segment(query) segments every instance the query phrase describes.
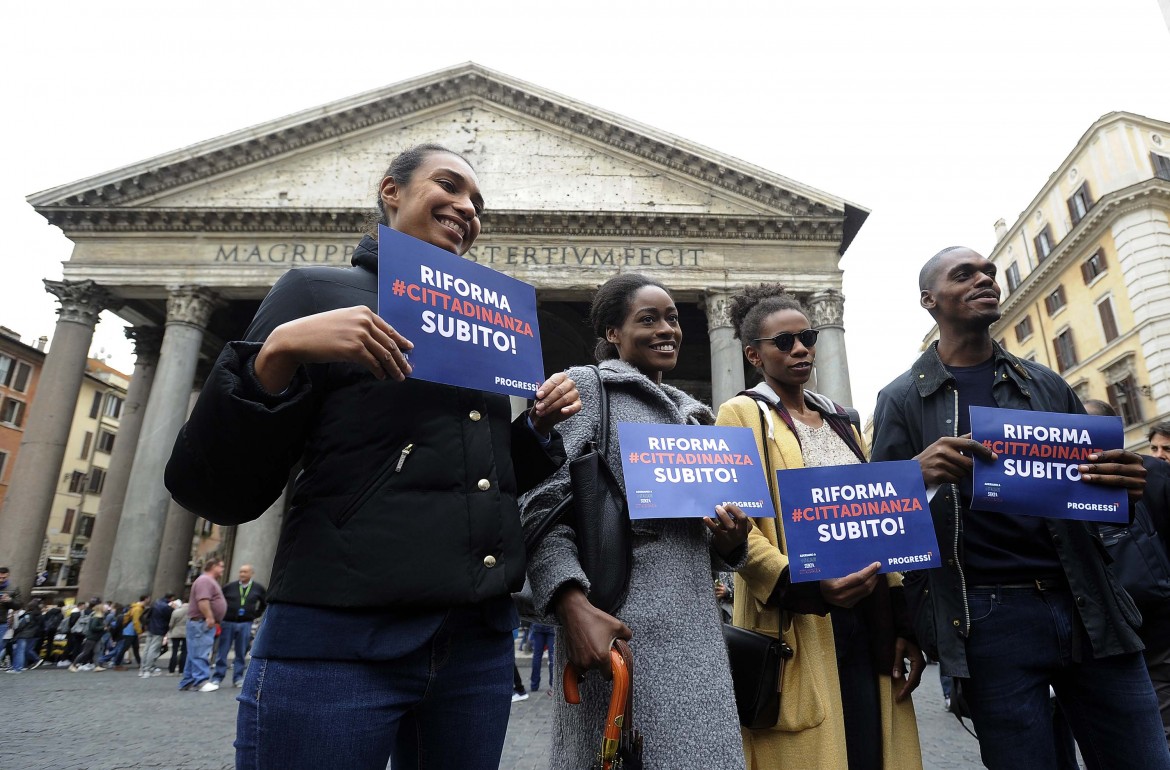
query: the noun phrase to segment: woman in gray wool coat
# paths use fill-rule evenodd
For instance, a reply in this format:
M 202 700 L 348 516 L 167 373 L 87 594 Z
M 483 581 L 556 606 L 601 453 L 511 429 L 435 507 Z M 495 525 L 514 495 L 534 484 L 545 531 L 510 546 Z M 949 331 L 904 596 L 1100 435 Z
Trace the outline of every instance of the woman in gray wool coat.
M 644 767 L 667 770 L 744 768 L 744 757 L 730 673 L 712 581 L 712 569 L 734 569 L 744 561 L 750 521 L 736 506 L 717 507 L 709 518 L 636 520 L 631 523 L 633 560 L 628 597 L 615 618 L 592 606 L 587 599 L 589 584 L 578 561 L 570 527 L 556 526 L 530 555 L 528 571 L 537 610 L 560 619 L 555 647 L 559 672 L 570 659 L 579 670 L 597 670 L 581 681 L 581 705 L 565 704 L 558 681 L 551 767 L 576 770 L 588 766 L 601 747 L 602 728 L 611 692 L 608 652 L 612 638 L 630 639 L 634 655 L 634 726 L 645 734 Z M 609 401 L 610 419 L 608 462 L 623 487 L 616 423 L 713 424 L 712 411 L 680 390 L 661 383 L 662 373 L 674 369 L 682 337 L 675 305 L 665 288 L 641 275 L 625 274 L 607 281 L 595 294 L 590 320 L 600 339 L 596 353 Z M 585 405 L 580 415 L 560 426 L 568 458 L 580 456 L 599 421 L 597 375 L 586 367 L 569 369 Z M 522 519 L 527 527 L 567 495 L 569 482 L 567 463 L 523 500 Z

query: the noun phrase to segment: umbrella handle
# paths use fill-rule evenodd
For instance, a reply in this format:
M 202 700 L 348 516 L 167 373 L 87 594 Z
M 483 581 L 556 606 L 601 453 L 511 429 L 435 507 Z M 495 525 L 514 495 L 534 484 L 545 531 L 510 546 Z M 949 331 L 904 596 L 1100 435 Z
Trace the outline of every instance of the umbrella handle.
M 613 768 L 620 742 L 625 722 L 626 711 L 630 696 L 631 674 L 626 659 L 615 644 L 610 650 L 610 659 L 613 676 L 613 688 L 603 734 L 601 757 L 604 769 L 609 770 Z M 564 696 L 567 703 L 578 705 L 581 701 L 579 684 L 583 674 L 571 662 L 566 664 L 563 681 Z

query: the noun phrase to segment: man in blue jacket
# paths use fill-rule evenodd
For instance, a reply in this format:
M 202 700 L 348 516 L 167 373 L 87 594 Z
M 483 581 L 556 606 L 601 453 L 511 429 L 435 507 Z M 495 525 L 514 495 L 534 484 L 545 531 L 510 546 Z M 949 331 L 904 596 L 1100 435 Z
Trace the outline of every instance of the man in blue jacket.
M 174 593 L 168 593 L 162 598 L 158 599 L 143 612 L 144 648 L 139 676 L 143 677 L 158 676 L 162 674 L 162 670 L 156 665 L 161 652 L 164 638 L 167 633 L 173 609 L 169 603 L 175 598 Z
M 968 248 L 952 247 L 932 257 L 920 271 L 920 303 L 938 323 L 940 337 L 911 368 L 880 392 L 874 418 L 873 461 L 917 459 L 922 467 L 943 559 L 942 568 L 907 573 L 905 585 L 920 645 L 960 684 L 979 734 L 981 757 L 988 768 L 1055 768 L 1057 763 L 1048 698 L 1051 684 L 1090 767 L 1170 768 L 1170 755 L 1162 730 L 1155 696 L 1141 656 L 1142 643 L 1135 629 L 1142 620 L 1133 602 L 1109 572 L 1095 524 L 1064 519 L 970 511 L 972 455 L 995 459 L 994 453 L 969 437 L 969 406 L 981 406 L 1084 414 L 1080 400 L 1056 373 L 1031 361 L 1017 359 L 993 342 L 989 328 L 1000 316 L 996 265 Z M 1097 454 L 1079 468 L 1084 482 L 1125 487 L 1133 504 L 1143 494 L 1145 471 L 1138 455 L 1118 449 Z

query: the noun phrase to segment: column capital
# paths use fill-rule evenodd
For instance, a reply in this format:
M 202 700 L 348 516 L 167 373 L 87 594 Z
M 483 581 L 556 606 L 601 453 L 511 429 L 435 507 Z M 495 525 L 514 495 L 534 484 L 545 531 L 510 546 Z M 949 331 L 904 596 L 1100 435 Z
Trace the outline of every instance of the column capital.
M 843 328 L 843 313 L 844 297 L 842 293 L 835 289 L 827 289 L 809 294 L 807 301 L 813 327 L 818 329 L 828 327 Z
M 178 323 L 196 327 L 203 329 L 209 321 L 212 312 L 220 303 L 218 296 L 210 290 L 200 286 L 186 285 L 184 286 L 168 286 L 167 311 L 167 324 Z
M 58 314 L 61 320 L 68 321 L 94 327 L 102 310 L 119 305 L 113 294 L 92 280 L 78 281 L 56 281 L 45 279 L 43 282 L 47 292 L 57 297 L 60 303 Z
M 142 325 L 144 326 L 126 327 L 123 332 L 127 338 L 133 342 L 136 356 L 145 362 L 157 363 L 160 351 L 164 331 L 162 327 Z
M 707 291 L 698 304 L 700 309 L 704 311 L 707 317 L 709 331 L 721 328 L 732 328 L 733 324 L 730 315 L 730 307 L 731 295 L 725 292 L 713 291 Z

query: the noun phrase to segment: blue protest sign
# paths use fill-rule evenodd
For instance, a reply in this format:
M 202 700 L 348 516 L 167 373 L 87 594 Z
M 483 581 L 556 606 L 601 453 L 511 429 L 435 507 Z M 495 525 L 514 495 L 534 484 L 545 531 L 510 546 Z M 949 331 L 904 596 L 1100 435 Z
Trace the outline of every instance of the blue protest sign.
M 715 516 L 714 506 L 725 503 L 735 503 L 750 517 L 774 517 L 775 513 L 752 430 L 740 427 L 686 426 L 621 422 L 617 425 L 621 451 L 625 486 L 631 519 L 671 518 Z
M 925 492 L 921 467 L 915 460 L 889 462 L 781 470 L 776 472 L 783 519 L 782 527 L 789 557 L 791 581 L 798 582 L 839 578 L 863 569 L 874 562 L 882 562 L 881 572 L 939 567 L 939 550 Z
M 981 407 L 970 407 L 972 437 L 998 454 L 996 462 L 975 458 L 972 480 L 972 509 L 1057 518 L 1122 523 L 1128 522 L 1129 511 L 1126 490 L 1116 487 L 1108 487 L 1080 481 L 1079 465 L 1087 463 L 1089 454 L 1124 447 L 1123 428 L 1120 418 Z
M 544 379 L 543 364 L 534 287 L 521 281 L 384 226 L 379 226 L 378 314 L 415 345 L 409 356 L 413 378 L 531 399 Z

